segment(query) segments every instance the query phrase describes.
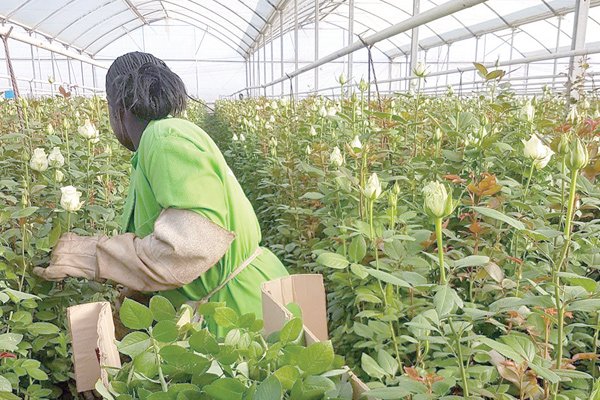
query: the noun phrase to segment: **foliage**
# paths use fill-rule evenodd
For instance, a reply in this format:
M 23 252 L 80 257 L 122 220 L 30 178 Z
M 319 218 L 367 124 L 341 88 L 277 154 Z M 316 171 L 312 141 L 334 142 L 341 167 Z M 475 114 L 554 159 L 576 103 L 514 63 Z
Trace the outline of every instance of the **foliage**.
M 31 274 L 33 267 L 48 265 L 50 252 L 62 233 L 70 230 L 80 235 L 113 234 L 119 230 L 119 215 L 128 189 L 129 155 L 110 132 L 106 103 L 99 98 L 55 98 L 20 100 L 24 118 L 19 120 L 16 101 L 0 101 L 0 136 L 0 398 L 25 398 L 29 399 L 54 398 L 66 399 L 76 396 L 71 376 L 72 368 L 65 310 L 70 305 L 94 301 L 115 299 L 116 291 L 109 286 L 72 279 L 58 283 L 43 282 Z M 61 186 L 74 186 L 82 195 L 83 207 L 75 212 L 67 212 L 60 206 Z M 193 104 L 189 116 L 200 123 L 204 117 L 203 107 Z M 44 149 L 42 163 L 30 163 L 30 159 L 36 154 L 35 149 Z M 57 154 L 56 147 L 64 160 L 46 155 Z
M 258 212 L 264 239 L 295 272 L 322 272 L 327 281 L 330 330 L 335 350 L 345 355 L 351 367 L 361 367 L 363 380 L 371 379 L 372 394 L 382 398 L 448 398 L 459 395 L 472 398 L 588 398 L 599 375 L 598 352 L 600 324 L 599 245 L 600 190 L 594 183 L 600 171 L 597 101 L 585 96 L 570 110 L 562 97 L 547 92 L 531 100 L 517 97 L 500 81 L 502 73 L 493 72 L 486 92 L 467 98 L 454 95 L 428 97 L 418 91 L 367 103 L 367 92 L 347 93 L 340 100 L 314 96 L 301 101 L 257 99 L 218 102 L 211 131 Z M 444 218 L 430 218 L 425 211 L 423 189 L 429 182 L 443 182 L 453 202 L 452 212 Z M 565 164 L 566 154 L 560 140 L 569 143 L 580 137 L 591 157 L 583 168 L 570 171 Z M 524 143 L 534 134 L 554 151 L 549 160 L 536 160 L 524 155 Z M 383 193 L 372 200 L 367 179 L 375 171 L 383 184 Z
M 227 330 L 226 337 L 218 339 L 198 322 L 191 321 L 192 309 L 186 304 L 176 313 L 172 305 L 164 297 L 154 296 L 147 307 L 132 300 L 126 299 L 120 311 L 120 318 L 124 325 L 135 330 L 128 334 L 119 344 L 119 351 L 131 360 L 111 376 L 109 389 L 96 385 L 106 399 L 206 399 L 229 400 L 238 399 L 273 400 L 286 398 L 301 399 L 352 399 L 352 390 L 347 378 L 347 368 L 343 367 L 343 358 L 335 355 L 330 342 L 317 342 L 305 347 L 302 343 L 304 338 L 302 324 L 299 318 L 292 319 L 277 333 L 265 340 L 261 333 L 263 323 L 251 314 L 240 315 L 222 303 L 207 303 L 199 308 L 199 314 L 208 319 L 213 319 Z

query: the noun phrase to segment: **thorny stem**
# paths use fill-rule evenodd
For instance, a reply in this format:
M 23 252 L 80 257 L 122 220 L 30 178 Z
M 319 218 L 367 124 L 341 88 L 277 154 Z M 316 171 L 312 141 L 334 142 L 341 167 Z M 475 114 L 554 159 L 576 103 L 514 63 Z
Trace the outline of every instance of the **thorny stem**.
M 528 179 L 526 184 L 524 194 L 524 198 L 526 198 L 528 191 L 529 187 L 532 177 L 535 165 L 535 164 L 533 161 L 532 164 L 530 168 L 529 173 Z
M 553 265 L 552 275 L 554 287 L 555 304 L 557 311 L 557 328 L 556 369 L 560 369 L 562 365 L 564 334 L 564 317 L 565 309 L 560 297 L 560 282 L 559 273 L 566 258 L 567 253 L 570 246 L 572 225 L 573 210 L 577 184 L 578 169 L 571 170 L 571 177 L 569 197 L 567 207 L 567 212 L 564 233 L 565 239 L 558 261 Z M 558 395 L 559 383 L 554 385 L 553 398 L 556 399 Z
M 598 346 L 598 343 L 600 331 L 600 310 L 597 314 L 597 319 L 594 336 L 593 335 L 592 352 L 595 353 Z M 595 367 L 595 360 L 591 360 L 590 362 L 594 381 L 596 381 L 597 377 L 598 368 Z
M 446 278 L 446 274 L 444 262 L 443 242 L 442 233 L 442 218 L 436 218 L 435 221 L 436 238 L 437 240 L 438 254 L 440 273 L 440 284 L 443 285 L 447 282 Z
M 461 375 L 462 382 L 463 388 L 463 397 L 469 398 L 469 391 L 467 383 L 467 375 L 465 367 L 463 363 L 463 357 L 462 350 L 460 342 L 460 337 L 457 333 L 453 325 L 453 321 L 450 317 L 448 320 L 452 332 L 455 338 L 456 342 L 456 349 L 458 358 L 458 362 Z
M 165 379 L 161 366 L 161 359 L 159 354 L 159 350 L 157 346 L 156 341 L 153 339 L 152 341 L 153 347 L 156 357 L 158 369 L 159 379 L 163 393 L 168 391 L 168 386 Z

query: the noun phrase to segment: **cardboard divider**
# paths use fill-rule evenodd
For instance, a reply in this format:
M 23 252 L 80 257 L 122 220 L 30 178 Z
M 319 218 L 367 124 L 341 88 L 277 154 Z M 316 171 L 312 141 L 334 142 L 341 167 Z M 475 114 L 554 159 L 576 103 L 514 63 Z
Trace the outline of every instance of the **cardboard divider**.
M 67 316 L 72 343 L 76 385 L 78 392 L 93 390 L 97 381 L 101 379 L 104 385 L 108 387 L 108 373 L 104 367 L 120 368 L 121 364 L 115 338 L 115 329 L 112 316 L 112 309 L 109 302 L 95 302 L 72 306 L 67 309 Z
M 287 321 L 294 317 L 287 307 L 291 303 L 297 304 L 302 311 L 302 318 L 304 326 L 306 345 L 316 342 L 328 340 L 326 301 L 325 291 L 322 274 L 297 274 L 266 282 L 261 285 L 263 310 L 264 332 L 268 335 L 281 329 Z M 362 394 L 370 389 L 364 383 L 350 371 L 348 375 L 353 388 L 353 398 L 356 400 L 360 399 Z

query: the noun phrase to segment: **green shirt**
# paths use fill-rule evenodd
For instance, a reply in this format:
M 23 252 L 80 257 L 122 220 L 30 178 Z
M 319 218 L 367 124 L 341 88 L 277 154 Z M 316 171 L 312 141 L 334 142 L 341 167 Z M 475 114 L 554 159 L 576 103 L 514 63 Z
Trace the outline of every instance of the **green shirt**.
M 189 121 L 176 118 L 169 118 L 150 122 L 143 134 L 138 148 L 132 158 L 132 169 L 129 192 L 125 205 L 122 222 L 123 229 L 141 238 L 153 232 L 154 223 L 164 208 L 175 208 L 195 211 L 226 230 L 234 232 L 236 236 L 231 246 L 220 262 L 191 283 L 177 290 L 160 293 L 177 305 L 189 300 L 199 300 L 221 283 L 246 259 L 253 254 L 261 241 L 260 227 L 253 208 L 215 143 L 204 131 Z M 263 248 L 263 253 L 210 300 L 223 302 L 240 313 L 254 313 L 259 319 L 262 315 L 260 283 L 287 275 L 286 269 L 274 254 Z M 211 331 L 223 334 L 221 330 L 209 325 Z

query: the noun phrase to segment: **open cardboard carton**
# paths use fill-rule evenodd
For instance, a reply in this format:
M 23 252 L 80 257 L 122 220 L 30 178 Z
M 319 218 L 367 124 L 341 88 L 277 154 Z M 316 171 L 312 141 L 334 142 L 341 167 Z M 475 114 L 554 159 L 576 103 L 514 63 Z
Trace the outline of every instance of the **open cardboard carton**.
M 106 302 L 96 302 L 72 306 L 67 309 L 67 314 L 72 342 L 73 359 L 77 392 L 92 391 L 100 378 L 104 386 L 108 387 L 108 373 L 106 368 L 120 368 L 121 364 L 115 338 L 115 330 L 110 303 Z
M 318 274 L 297 274 L 263 283 L 261 287 L 264 325 L 265 334 L 268 335 L 281 329 L 293 316 L 286 306 L 291 303 L 298 305 L 302 311 L 302 318 L 304 326 L 306 344 L 309 345 L 316 342 L 328 340 L 325 290 L 322 275 Z M 348 371 L 349 379 L 353 388 L 353 398 L 356 400 L 360 399 L 362 394 L 370 389 L 353 373 Z

